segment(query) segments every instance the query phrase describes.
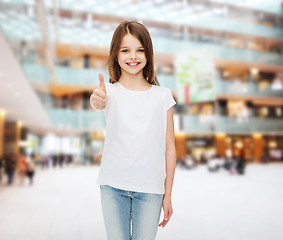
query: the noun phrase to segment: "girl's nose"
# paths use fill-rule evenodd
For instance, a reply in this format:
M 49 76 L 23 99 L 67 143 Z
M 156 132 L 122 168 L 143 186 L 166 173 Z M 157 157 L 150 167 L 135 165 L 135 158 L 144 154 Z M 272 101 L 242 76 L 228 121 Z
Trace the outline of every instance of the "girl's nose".
M 132 59 L 136 59 L 136 54 L 135 53 L 131 53 L 130 58 Z

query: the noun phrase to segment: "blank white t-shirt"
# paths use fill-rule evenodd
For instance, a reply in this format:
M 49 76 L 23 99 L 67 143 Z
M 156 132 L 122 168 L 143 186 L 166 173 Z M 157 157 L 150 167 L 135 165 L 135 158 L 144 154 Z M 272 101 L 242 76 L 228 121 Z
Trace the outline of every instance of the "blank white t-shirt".
M 98 185 L 107 185 L 124 190 L 148 193 L 164 194 L 164 183 L 166 175 L 166 163 L 165 159 L 166 141 L 167 111 L 176 104 L 172 96 L 170 89 L 164 87 L 152 85 L 152 89 L 141 91 L 134 91 L 126 88 L 118 82 L 114 83 L 105 82 L 106 91 L 108 98 L 107 105 L 103 110 L 105 114 L 106 124 L 105 139 L 100 171 L 97 181 Z

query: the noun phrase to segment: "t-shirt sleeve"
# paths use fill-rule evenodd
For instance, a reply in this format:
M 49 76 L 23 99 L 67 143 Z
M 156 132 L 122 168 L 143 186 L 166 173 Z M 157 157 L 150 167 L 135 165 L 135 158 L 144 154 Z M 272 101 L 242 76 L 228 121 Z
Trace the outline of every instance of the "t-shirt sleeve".
M 177 103 L 176 102 L 173 97 L 170 89 L 166 88 L 166 97 L 165 101 L 166 111 L 167 111 L 173 106 Z
M 106 110 L 107 112 L 111 101 L 111 97 L 113 89 L 113 84 L 109 83 L 110 82 L 105 82 L 106 93 L 108 98 L 107 103 L 104 109 L 103 108 L 104 113 Z M 90 104 L 92 108 L 98 111 L 100 109 L 96 109 L 94 105 L 93 105 L 91 100 L 90 99 Z

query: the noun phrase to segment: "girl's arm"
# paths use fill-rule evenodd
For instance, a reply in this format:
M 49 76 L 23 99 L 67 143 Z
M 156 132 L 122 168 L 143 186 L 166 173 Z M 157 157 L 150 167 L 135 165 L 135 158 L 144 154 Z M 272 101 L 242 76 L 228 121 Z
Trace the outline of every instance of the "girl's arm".
M 166 151 L 165 155 L 166 161 L 166 168 L 165 189 L 165 193 L 163 199 L 163 205 L 164 217 L 163 221 L 158 225 L 164 227 L 168 222 L 173 212 L 171 200 L 171 196 L 173 183 L 176 164 L 176 158 L 175 139 L 174 128 L 173 111 L 173 107 L 171 107 L 167 112 L 167 118 L 166 139 Z

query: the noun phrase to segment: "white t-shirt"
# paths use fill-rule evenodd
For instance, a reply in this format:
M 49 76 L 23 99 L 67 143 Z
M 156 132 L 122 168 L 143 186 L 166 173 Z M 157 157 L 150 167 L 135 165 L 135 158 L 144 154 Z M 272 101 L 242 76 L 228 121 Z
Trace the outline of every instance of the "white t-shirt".
M 152 85 L 152 89 L 141 91 L 134 91 L 126 88 L 118 82 L 113 84 L 105 82 L 106 91 L 108 98 L 107 105 L 103 110 L 105 114 L 106 122 L 105 140 L 101 163 L 101 167 L 97 181 L 98 185 L 107 185 L 124 190 L 148 193 L 164 194 L 164 184 L 166 173 L 166 163 L 165 159 L 166 141 L 167 111 L 176 104 L 172 96 L 170 89 L 164 87 Z

